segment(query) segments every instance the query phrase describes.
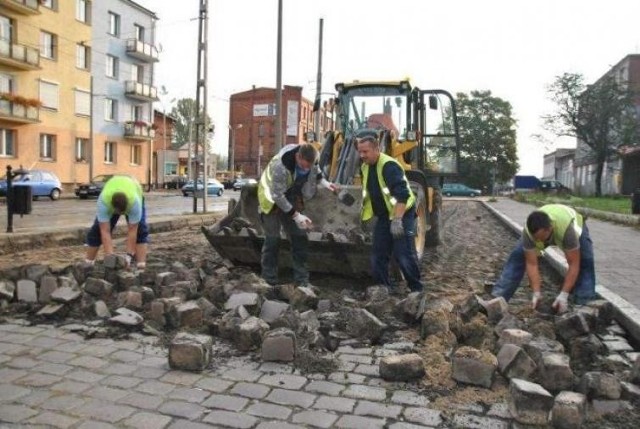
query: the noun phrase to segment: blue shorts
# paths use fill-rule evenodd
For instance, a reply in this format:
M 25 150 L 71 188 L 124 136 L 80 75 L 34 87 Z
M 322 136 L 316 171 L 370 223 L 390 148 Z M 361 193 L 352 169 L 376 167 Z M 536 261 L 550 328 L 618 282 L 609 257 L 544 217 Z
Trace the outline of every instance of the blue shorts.
M 140 221 L 138 224 L 136 244 L 145 244 L 149 243 L 149 234 L 148 227 L 146 223 L 146 211 L 144 199 L 142 200 L 142 213 Z M 99 223 L 97 217 L 96 217 L 93 224 L 87 233 L 86 242 L 85 244 L 91 247 L 98 247 L 102 244 Z M 110 231 L 112 232 L 121 215 L 115 214 L 110 217 Z M 128 224 L 128 216 L 125 215 L 127 222 Z

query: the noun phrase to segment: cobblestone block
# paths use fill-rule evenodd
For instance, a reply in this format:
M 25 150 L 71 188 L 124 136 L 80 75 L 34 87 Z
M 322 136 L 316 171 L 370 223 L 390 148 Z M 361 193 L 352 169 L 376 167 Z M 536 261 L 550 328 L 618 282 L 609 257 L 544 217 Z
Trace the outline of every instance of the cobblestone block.
M 633 405 L 631 405 L 628 401 L 620 400 L 609 400 L 595 399 L 591 401 L 589 417 L 594 417 L 598 418 L 608 414 L 616 414 L 633 409 Z
M 228 381 L 217 378 L 210 377 L 206 377 L 201 379 L 195 383 L 195 387 L 199 388 L 218 393 L 222 392 L 228 389 L 233 383 Z
M 497 343 L 498 350 L 500 350 L 504 344 L 514 344 L 521 347 L 525 344 L 529 343 L 533 339 L 533 335 L 526 331 L 519 329 L 506 329 L 501 332 L 500 338 Z
M 137 386 L 136 390 L 143 393 L 153 394 L 160 395 L 165 395 L 172 391 L 175 387 L 175 385 L 167 383 L 163 383 L 155 380 L 151 380 L 143 383 Z
M 622 390 L 620 382 L 614 375 L 603 372 L 594 371 L 583 374 L 579 384 L 578 390 L 590 399 L 594 398 L 607 399 L 620 399 Z
M 404 355 L 383 357 L 380 361 L 379 368 L 380 375 L 384 380 L 391 381 L 407 381 L 424 377 L 425 373 L 424 363 L 420 355 L 416 354 L 408 354 Z
M 544 353 L 538 367 L 541 383 L 544 388 L 553 391 L 571 390 L 574 383 L 574 375 L 570 366 L 570 360 L 567 355 L 559 353 Z
M 383 429 L 386 423 L 386 419 L 378 419 L 367 417 L 358 416 L 344 415 L 335 423 L 335 427 L 339 428 L 354 429 Z
M 141 393 L 136 393 L 134 392 L 116 402 L 138 408 L 150 410 L 156 410 L 165 400 L 163 396 L 157 396 Z
M 16 296 L 19 301 L 34 303 L 38 302 L 37 290 L 37 286 L 35 282 L 31 280 L 22 279 L 17 282 Z
M 316 395 L 293 390 L 273 389 L 269 395 L 264 399 L 267 401 L 282 405 L 293 406 L 297 406 L 303 408 L 309 408 L 313 404 L 317 397 Z
M 435 427 L 441 424 L 443 421 L 440 411 L 432 409 L 426 408 L 421 408 L 409 407 L 404 410 L 403 414 L 407 421 L 427 426 Z
M 129 376 L 113 375 L 101 381 L 101 384 L 106 386 L 115 387 L 123 389 L 130 389 L 141 383 L 143 380 L 138 378 Z
M 636 401 L 640 400 L 640 386 L 627 382 L 621 381 L 622 394 L 622 398 L 627 400 Z
M 345 389 L 345 386 L 341 384 L 325 381 L 319 380 L 315 380 L 305 386 L 305 390 L 309 392 L 324 394 L 332 396 L 336 396 L 339 395 L 341 391 Z
M 374 401 L 382 401 L 386 399 L 386 390 L 382 388 L 363 385 L 349 385 L 342 393 L 342 395 L 348 397 L 358 399 L 364 399 Z
M 372 377 L 380 377 L 380 373 L 379 366 L 373 365 L 365 365 L 361 364 L 356 367 L 353 371 L 356 373 Z
M 509 423 L 495 418 L 480 416 L 469 414 L 456 414 L 453 419 L 453 424 L 455 428 L 476 429 L 509 429 Z
M 280 317 L 290 308 L 289 304 L 279 301 L 270 300 L 266 300 L 262 305 L 260 313 L 260 318 L 266 322 L 270 324 L 276 320 Z
M 356 403 L 354 399 L 330 396 L 320 396 L 316 402 L 313 406 L 313 408 L 322 409 L 346 413 L 351 413 Z
M 241 351 L 248 351 L 254 349 L 262 344 L 263 337 L 269 329 L 269 325 L 259 318 L 251 316 L 238 325 L 238 329 L 234 338 L 234 342 L 237 348 Z
M 0 416 L 2 416 L 2 421 L 10 423 L 18 423 L 23 422 L 35 415 L 39 413 L 38 412 L 28 407 L 22 405 L 0 404 Z
M 273 418 L 282 420 L 286 420 L 290 415 L 293 411 L 291 409 L 283 406 L 271 404 L 263 402 L 255 402 L 248 407 L 245 412 L 248 414 L 253 415 L 258 417 L 269 418 Z
M 258 294 L 246 292 L 242 292 L 231 295 L 225 304 L 224 307 L 225 310 L 232 310 L 237 307 L 242 306 L 246 308 L 250 313 L 254 314 L 258 309 L 260 304 L 260 300 Z
M 541 361 L 543 354 L 549 352 L 564 353 L 565 350 L 563 345 L 558 341 L 543 337 L 536 337 L 527 343 L 523 344 L 523 348 L 527 353 L 534 361 L 539 366 Z
M 80 405 L 81 405 L 87 401 L 80 396 L 74 395 L 57 395 L 49 398 L 41 403 L 40 407 L 46 410 L 59 411 L 67 411 Z
M 121 405 L 115 405 L 111 403 L 99 400 L 91 400 L 84 404 L 73 409 L 73 413 L 84 418 L 90 418 L 111 423 L 115 423 L 124 419 L 133 414 L 136 410 L 132 407 Z
M 221 409 L 229 411 L 239 411 L 243 409 L 249 401 L 245 398 L 228 395 L 212 394 L 202 405 L 209 408 L 214 408 Z
M 590 328 L 583 313 L 577 312 L 567 313 L 555 319 L 555 331 L 557 336 L 567 341 L 578 336 L 590 333 Z
M 202 335 L 193 335 L 185 333 L 179 333 L 172 341 L 169 347 L 169 364 L 171 368 L 192 371 L 202 371 L 210 362 L 212 351 L 212 341 L 211 337 Z
M 140 412 L 135 414 L 123 422 L 126 426 L 138 429 L 148 429 L 163 428 L 168 425 L 172 421 L 171 417 L 145 412 Z
M 509 387 L 509 391 L 510 395 L 508 399 L 509 409 L 513 417 L 519 422 L 524 424 L 543 425 L 547 424 L 551 410 L 554 404 L 554 397 L 540 385 L 523 380 L 517 379 L 511 379 Z
M 203 320 L 203 311 L 196 301 L 187 301 L 189 302 L 182 303 L 172 307 L 171 312 L 172 317 L 171 318 L 176 324 L 177 328 L 197 328 L 202 326 Z
M 204 422 L 222 426 L 240 429 L 249 429 L 256 425 L 259 420 L 255 417 L 244 414 L 226 411 L 211 411 L 203 420 Z
M 269 393 L 270 389 L 269 387 L 260 384 L 250 383 L 238 383 L 231 389 L 230 393 L 241 396 L 254 399 L 262 399 Z
M 103 359 L 91 356 L 81 356 L 67 362 L 70 365 L 83 367 L 89 369 L 98 369 L 107 366 L 109 363 Z
M 194 373 L 179 371 L 171 371 L 166 374 L 160 378 L 160 381 L 179 385 L 190 386 L 194 385 L 196 382 L 202 378 L 202 375 L 198 373 Z
M 234 381 L 245 381 L 252 382 L 258 380 L 264 374 L 255 370 L 240 368 L 233 368 L 222 373 L 221 377 Z
M 78 419 L 65 415 L 52 412 L 43 412 L 32 418 L 27 422 L 34 425 L 42 425 L 46 427 L 63 428 L 67 428 L 71 427 L 79 421 Z
M 350 317 L 347 321 L 347 332 L 354 337 L 370 339 L 373 342 L 377 341 L 387 327 L 387 325 L 381 321 L 375 316 L 365 309 L 357 309 L 350 313 Z
M 206 399 L 210 394 L 209 392 L 201 389 L 185 387 L 177 388 L 169 393 L 169 397 L 172 399 L 184 401 L 192 403 L 200 403 Z
M 38 296 L 38 301 L 41 303 L 49 303 L 51 299 L 51 295 L 58 287 L 58 282 L 56 276 L 45 275 L 41 278 L 39 291 Z
M 324 411 L 304 411 L 293 415 L 292 420 L 293 423 L 298 423 L 315 427 L 326 428 L 331 428 L 333 424 L 338 418 L 338 416 Z
M 295 375 L 287 374 L 275 374 L 271 375 L 265 375 L 260 378 L 259 383 L 280 388 L 292 390 L 300 389 L 306 384 L 308 380 L 304 377 Z
M 528 380 L 535 371 L 537 367 L 535 363 L 526 353 L 522 348 L 515 344 L 507 343 L 500 348 L 500 351 L 497 356 L 498 366 L 502 374 L 509 379 L 514 378 L 524 379 Z
M 187 402 L 179 401 L 165 401 L 158 409 L 159 412 L 177 417 L 181 417 L 185 418 L 189 420 L 194 420 L 198 419 L 205 413 L 206 409 L 200 405 Z
M 309 309 L 316 309 L 318 304 L 318 298 L 311 288 L 307 287 L 298 287 L 293 290 L 290 301 L 292 306 L 293 307 L 301 311 Z
M 377 417 L 388 418 L 398 418 L 402 411 L 404 407 L 397 405 L 393 405 L 377 402 L 363 401 L 359 401 L 359 402 L 354 412 L 357 415 L 361 415 Z
M 552 410 L 552 423 L 554 428 L 561 429 L 580 429 L 586 418 L 587 406 L 587 398 L 582 394 L 570 391 L 563 391 L 556 396 Z
M 63 379 L 61 377 L 47 374 L 33 373 L 14 381 L 15 383 L 23 386 L 36 387 L 42 387 L 49 386 L 59 382 Z
M 388 426 L 389 429 L 423 429 L 427 426 L 420 425 L 416 425 L 408 423 L 401 422 L 397 422 Z
M 443 309 L 433 309 L 431 310 L 427 310 L 423 315 L 421 322 L 421 338 L 424 339 L 429 336 L 442 332 L 449 331 L 449 313 Z
M 129 394 L 129 392 L 125 390 L 102 386 L 96 386 L 91 389 L 84 392 L 83 395 L 97 399 L 100 399 L 108 401 L 115 402 Z
M 480 304 L 485 310 L 488 318 L 491 323 L 498 323 L 508 312 L 509 307 L 507 301 L 502 297 L 498 297 L 487 301 L 482 300 L 478 300 Z
M 391 398 L 391 402 L 393 403 L 405 405 L 427 407 L 430 402 L 427 398 L 423 396 L 410 391 L 402 390 L 395 390 Z
M 108 298 L 111 294 L 113 289 L 113 285 L 109 282 L 103 279 L 100 279 L 92 277 L 88 278 L 83 287 L 85 292 L 96 297 L 101 298 Z
M 452 360 L 452 377 L 457 381 L 470 384 L 478 385 L 489 388 L 492 384 L 494 375 L 498 365 L 497 359 L 493 354 L 475 349 L 471 347 L 464 346 L 456 350 Z
M 569 354 L 572 361 L 576 363 L 588 364 L 594 361 L 598 355 L 604 354 L 606 351 L 604 344 L 599 340 L 597 336 L 593 334 L 589 334 L 573 338 L 570 342 L 569 349 L 570 347 Z
M 285 328 L 280 328 L 267 332 L 264 336 L 262 343 L 261 353 L 263 361 L 271 361 L 290 362 L 294 360 L 296 347 L 296 338 L 295 334 L 291 329 Z
M 15 284 L 13 281 L 7 280 L 0 280 L 0 298 L 4 298 L 10 300 L 12 300 L 14 296 L 15 292 Z

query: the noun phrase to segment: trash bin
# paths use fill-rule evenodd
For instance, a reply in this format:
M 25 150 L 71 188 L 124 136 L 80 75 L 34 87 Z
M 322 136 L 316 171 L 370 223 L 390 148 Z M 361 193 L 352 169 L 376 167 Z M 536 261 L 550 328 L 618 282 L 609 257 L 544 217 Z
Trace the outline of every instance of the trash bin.
M 18 185 L 14 185 L 12 188 L 12 212 L 15 214 L 25 215 L 26 214 L 30 214 L 32 210 L 32 189 L 30 186 Z
M 632 209 L 631 207 L 632 214 L 640 214 L 640 187 L 636 188 L 632 195 Z

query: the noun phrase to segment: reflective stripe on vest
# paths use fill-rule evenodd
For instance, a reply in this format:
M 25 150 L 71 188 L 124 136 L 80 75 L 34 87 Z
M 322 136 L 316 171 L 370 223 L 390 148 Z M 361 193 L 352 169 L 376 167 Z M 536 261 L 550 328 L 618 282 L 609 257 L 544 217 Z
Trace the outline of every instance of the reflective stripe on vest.
M 550 218 L 553 229 L 552 234 L 552 244 L 562 248 L 563 241 L 567 230 L 571 224 L 578 237 L 582 235 L 582 227 L 584 223 L 583 216 L 572 208 L 562 204 L 548 204 L 537 209 L 547 214 Z M 527 226 L 525 231 L 535 244 L 537 250 L 542 251 L 545 247 L 545 243 L 534 239 Z
M 382 192 L 384 202 L 389 214 L 389 218 L 393 220 L 394 214 L 394 207 L 398 200 L 392 196 L 383 176 L 383 167 L 388 162 L 394 162 L 401 168 L 403 167 L 391 156 L 381 153 L 376 166 L 376 171 L 380 188 Z M 362 169 L 363 174 L 362 189 L 363 203 L 361 217 L 363 221 L 371 219 L 374 215 L 371 201 L 368 194 L 367 188 L 369 168 L 369 164 L 363 164 Z M 415 203 L 415 196 L 404 173 L 403 178 L 409 192 L 409 198 L 406 204 L 407 209 L 412 207 Z
M 142 201 L 143 193 L 142 188 L 139 182 L 134 178 L 127 176 L 114 176 L 106 182 L 101 192 L 99 197 L 105 204 L 107 206 L 110 213 L 114 213 L 114 208 L 112 204 L 112 199 L 114 194 L 120 192 L 124 193 L 127 199 L 127 207 L 126 214 L 130 211 L 135 201 L 135 197 L 138 196 Z
M 300 146 L 296 144 L 289 144 L 282 148 L 271 160 L 261 176 L 258 188 L 259 209 L 261 213 L 267 214 L 271 212 L 275 204 L 271 191 L 271 187 L 273 179 L 272 174 L 273 174 L 272 169 L 277 163 L 281 163 L 282 158 L 284 154 L 293 150 L 294 150 Z M 287 188 L 293 184 L 293 175 L 289 172 L 287 180 Z

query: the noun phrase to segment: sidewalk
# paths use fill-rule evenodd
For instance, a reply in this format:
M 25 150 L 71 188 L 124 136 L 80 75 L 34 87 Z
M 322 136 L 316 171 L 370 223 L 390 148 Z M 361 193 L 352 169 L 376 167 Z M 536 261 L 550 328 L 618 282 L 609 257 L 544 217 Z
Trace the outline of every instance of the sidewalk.
M 630 319 L 627 323 L 632 323 L 631 327 L 627 326 L 636 340 L 640 340 L 640 265 L 640 231 L 631 227 L 589 218 L 587 222 L 594 249 L 596 270 L 597 292 L 604 298 L 612 302 L 619 312 L 622 319 Z M 530 212 L 534 210 L 534 206 L 509 199 L 500 199 L 496 202 L 484 203 L 504 216 L 514 231 L 521 232 L 526 218 Z M 562 260 L 557 261 L 558 252 L 552 255 L 561 266 L 567 263 Z

